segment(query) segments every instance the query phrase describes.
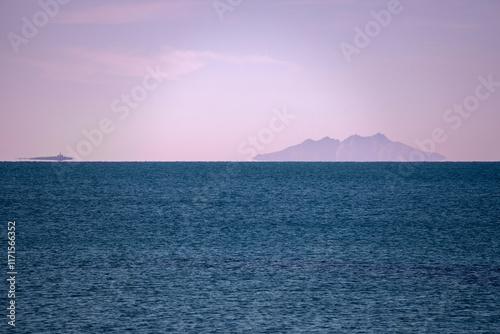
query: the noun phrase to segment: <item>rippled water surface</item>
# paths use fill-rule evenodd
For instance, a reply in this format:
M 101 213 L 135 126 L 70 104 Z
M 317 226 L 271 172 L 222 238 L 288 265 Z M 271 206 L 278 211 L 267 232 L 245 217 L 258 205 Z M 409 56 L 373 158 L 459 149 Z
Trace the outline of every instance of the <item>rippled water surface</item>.
M 6 269 L 7 221 L 16 220 L 17 262 L 16 331 L 23 333 L 321 333 L 500 333 L 500 163 L 432 163 L 410 164 L 386 163 L 24 163 L 0 163 L 0 200 L 3 250 L 2 263 Z M 3 311 L 8 302 L 4 283 L 0 300 Z M 2 310 L 1 331 L 7 327 L 7 318 Z

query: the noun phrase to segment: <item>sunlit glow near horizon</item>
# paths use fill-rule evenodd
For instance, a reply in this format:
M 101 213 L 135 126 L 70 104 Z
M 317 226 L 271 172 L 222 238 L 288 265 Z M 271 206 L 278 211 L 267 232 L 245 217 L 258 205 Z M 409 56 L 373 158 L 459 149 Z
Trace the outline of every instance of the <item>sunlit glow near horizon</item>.
M 97 1 L 41 0 L 37 1 L 10 1 L 0 4 L 1 57 L 0 102 L 0 161 L 15 161 L 20 158 L 55 155 L 60 152 L 81 161 L 246 161 L 248 157 L 238 150 L 243 144 L 258 140 L 253 147 L 258 154 L 281 150 L 309 139 L 317 140 L 327 136 L 341 140 L 355 134 L 367 136 L 382 132 L 391 140 L 416 147 L 419 142 L 433 140 L 435 150 L 451 161 L 498 161 L 500 137 L 500 42 L 500 2 L 491 0 L 469 1 L 349 0 L 205 1 L 198 0 L 138 1 Z M 294 116 L 284 120 L 277 113 L 285 111 Z M 439 140 L 433 139 L 439 131 Z

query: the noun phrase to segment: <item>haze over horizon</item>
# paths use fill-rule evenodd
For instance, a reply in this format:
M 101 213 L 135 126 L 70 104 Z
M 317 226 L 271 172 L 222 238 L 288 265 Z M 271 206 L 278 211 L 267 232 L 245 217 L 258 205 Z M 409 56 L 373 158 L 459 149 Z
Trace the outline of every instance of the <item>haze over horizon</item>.
M 318 140 L 327 137 L 343 140 L 354 134 L 366 136 L 382 133 L 392 140 L 422 149 L 418 145 L 430 145 L 450 161 L 499 161 L 500 51 L 500 2 L 492 0 L 468 1 L 295 0 L 255 1 L 233 0 L 105 1 L 39 0 L 0 3 L 0 30 L 3 41 L 0 45 L 0 161 L 9 161 L 24 157 L 52 156 L 58 153 L 90 161 L 247 161 L 246 149 L 252 147 L 260 154 L 279 151 L 308 139 Z

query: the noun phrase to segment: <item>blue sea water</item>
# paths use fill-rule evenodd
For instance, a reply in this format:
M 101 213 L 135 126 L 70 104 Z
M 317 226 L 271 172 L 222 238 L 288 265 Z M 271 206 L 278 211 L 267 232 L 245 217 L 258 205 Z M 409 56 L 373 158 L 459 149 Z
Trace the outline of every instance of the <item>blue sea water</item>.
M 79 163 L 20 163 L 0 163 L 0 205 L 2 276 L 7 278 L 7 222 L 16 220 L 16 326 L 13 332 L 26 333 L 423 333 L 500 333 L 500 163 Z M 6 310 L 8 304 L 6 280 L 2 278 L 0 331 L 10 332 Z

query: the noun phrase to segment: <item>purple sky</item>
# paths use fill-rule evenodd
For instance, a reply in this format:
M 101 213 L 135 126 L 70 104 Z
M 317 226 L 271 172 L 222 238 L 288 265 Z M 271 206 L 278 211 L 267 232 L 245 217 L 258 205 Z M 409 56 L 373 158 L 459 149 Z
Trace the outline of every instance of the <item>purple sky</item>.
M 130 1 L 65 0 L 17 1 L 0 2 L 0 111 L 0 161 L 61 153 L 88 161 L 107 161 L 247 160 L 252 149 L 259 153 L 274 152 L 309 138 L 317 140 L 327 136 L 342 140 L 353 134 L 365 136 L 381 132 L 390 139 L 416 147 L 419 142 L 452 160 L 500 160 L 500 1 L 490 0 L 465 1 L 457 0 L 372 1 L 339 0 L 218 0 L 214 3 L 208 0 Z

